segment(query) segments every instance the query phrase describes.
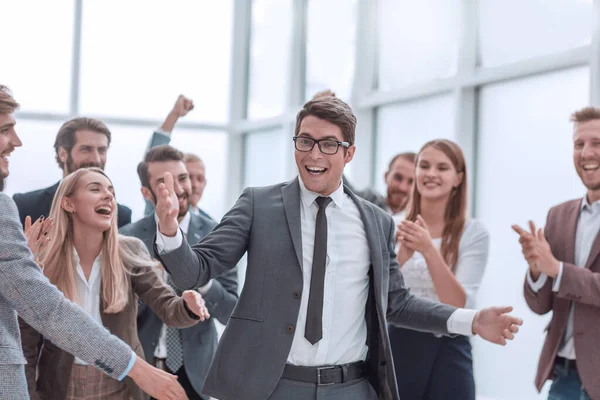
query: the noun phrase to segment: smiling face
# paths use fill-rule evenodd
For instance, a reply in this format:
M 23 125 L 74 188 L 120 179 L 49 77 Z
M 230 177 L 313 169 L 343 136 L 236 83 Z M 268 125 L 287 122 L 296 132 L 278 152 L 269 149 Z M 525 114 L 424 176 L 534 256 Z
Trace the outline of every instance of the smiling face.
M 9 156 L 16 147 L 22 146 L 22 143 L 16 133 L 15 128 L 16 123 L 13 113 L 9 114 L 0 114 L 0 191 L 3 190 L 5 178 L 9 175 Z
M 588 193 L 600 192 L 600 119 L 595 119 L 586 122 L 576 123 L 573 138 L 574 147 L 573 152 L 573 160 L 577 173 L 588 190 Z M 599 196 L 590 196 L 591 202 Z
M 295 149 L 295 158 L 301 179 L 307 189 L 323 196 L 328 196 L 336 190 L 340 184 L 345 164 L 352 160 L 356 148 L 353 144 L 346 149 L 340 146 L 336 154 L 329 155 L 321 152 L 317 143 L 312 149 L 306 153 Z M 298 136 L 305 137 L 317 140 L 324 139 L 330 139 L 342 142 L 344 141 L 341 128 L 327 120 L 321 119 L 312 115 L 307 115 L 301 122 L 298 132 Z
M 82 176 L 76 184 L 74 192 L 69 196 L 62 197 L 61 205 L 64 210 L 72 215 L 74 225 L 84 226 L 89 229 L 96 230 L 104 232 L 110 229 L 117 212 L 117 207 L 114 189 L 109 179 L 100 173 L 92 171 L 89 171 Z
M 175 194 L 177 195 L 179 208 L 178 218 L 181 219 L 187 214 L 189 207 L 189 199 L 192 189 L 189 174 L 183 161 L 170 160 L 166 161 L 148 162 L 148 178 L 150 185 L 150 189 L 142 186 L 142 193 L 146 199 L 152 202 L 156 206 L 156 193 L 158 193 L 158 187 L 160 183 L 164 183 L 164 175 L 167 171 L 172 175 L 173 179 Z
M 462 180 L 462 173 L 458 173 L 450 158 L 443 152 L 433 147 L 427 147 L 420 152 L 417 160 L 416 177 L 417 190 L 423 199 L 434 200 L 449 198 L 454 189 L 458 187 Z
M 395 212 L 400 212 L 405 208 L 409 200 L 412 191 L 415 172 L 415 164 L 407 159 L 400 157 L 398 157 L 393 163 L 390 169 L 386 172 L 384 176 L 387 187 L 387 196 L 386 200 L 390 208 Z

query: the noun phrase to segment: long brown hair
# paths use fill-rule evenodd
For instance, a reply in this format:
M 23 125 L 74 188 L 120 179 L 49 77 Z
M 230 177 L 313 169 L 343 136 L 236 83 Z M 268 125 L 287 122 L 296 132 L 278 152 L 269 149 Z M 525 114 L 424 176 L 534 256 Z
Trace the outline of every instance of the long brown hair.
M 460 240 L 464 229 L 467 211 L 467 197 L 468 193 L 467 182 L 467 175 L 465 159 L 461 148 L 455 143 L 449 140 L 442 139 L 438 139 L 426 143 L 418 153 L 417 160 L 424 150 L 431 147 L 444 153 L 451 161 L 457 173 L 462 173 L 462 179 L 460 183 L 451 193 L 446 206 L 444 217 L 444 227 L 441 242 L 441 255 L 454 273 L 457 264 Z M 406 219 L 412 221 L 416 221 L 417 215 L 421 214 L 421 196 L 415 183 L 408 212 Z
M 81 178 L 87 174 L 98 173 L 108 178 L 100 168 L 82 168 L 69 175 L 61 183 L 53 200 L 50 216 L 54 222 L 50 235 L 51 239 L 43 261 L 44 273 L 53 284 L 70 300 L 79 303 L 76 286 L 75 274 L 76 270 L 73 237 L 73 216 L 62 208 L 62 199 L 73 195 Z M 103 302 L 102 306 L 105 313 L 119 313 L 127 305 L 130 288 L 129 276 L 135 268 L 156 266 L 156 262 L 152 261 L 146 252 L 140 252 L 140 246 L 135 246 L 130 243 L 134 238 L 126 238 L 118 234 L 117 219 L 115 212 L 112 219 L 110 228 L 103 233 L 103 241 L 101 251 L 102 296 Z

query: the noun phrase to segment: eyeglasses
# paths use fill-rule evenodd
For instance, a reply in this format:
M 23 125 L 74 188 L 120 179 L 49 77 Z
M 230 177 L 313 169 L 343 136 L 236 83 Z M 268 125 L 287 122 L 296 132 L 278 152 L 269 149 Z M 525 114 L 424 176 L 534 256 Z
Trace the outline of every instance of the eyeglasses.
M 323 154 L 332 155 L 336 154 L 338 151 L 340 146 L 347 148 L 351 145 L 347 142 L 341 142 L 336 140 L 330 139 L 324 139 L 316 140 L 309 137 L 301 136 L 294 136 L 293 139 L 295 143 L 295 147 L 298 151 L 305 152 L 310 152 L 317 143 L 319 148 L 319 149 Z

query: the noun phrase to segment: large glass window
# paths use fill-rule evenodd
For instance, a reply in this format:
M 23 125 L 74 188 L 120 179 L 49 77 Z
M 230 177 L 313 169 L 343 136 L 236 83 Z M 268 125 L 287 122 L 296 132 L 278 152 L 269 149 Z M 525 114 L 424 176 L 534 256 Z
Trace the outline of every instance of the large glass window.
M 546 55 L 589 44 L 591 39 L 593 10 L 593 0 L 553 0 L 549 1 L 529 0 L 480 0 L 479 8 L 480 16 L 479 22 L 481 63 L 485 66 L 491 66 L 513 62 L 537 56 Z
M 293 151 L 292 135 L 289 135 L 281 129 L 277 129 L 261 132 L 257 132 L 246 134 L 245 140 L 244 173 L 244 186 L 264 186 L 274 184 L 285 181 L 288 162 L 287 154 L 291 154 Z
M 81 112 L 90 114 L 162 119 L 171 108 L 180 93 L 193 99 L 196 107 L 185 119 L 193 121 L 226 122 L 228 118 L 228 110 L 233 4 L 232 0 L 212 2 L 189 0 L 176 0 L 165 2 L 102 0 L 86 0 L 83 4 L 83 27 L 81 73 Z
M 402 87 L 408 85 L 451 76 L 456 73 L 459 36 L 459 28 L 461 24 L 461 7 L 463 2 L 459 0 L 378 0 L 378 48 L 379 90 L 388 90 Z
M 17 118 L 16 130 L 24 146 L 15 149 L 10 158 L 10 174 L 8 178 L 5 193 L 9 195 L 37 190 L 51 186 L 60 180 L 63 174 L 55 159 L 54 141 L 61 123 L 57 122 L 22 120 Z
M 356 22 L 357 0 L 309 0 L 308 7 L 307 54 L 306 87 L 306 100 L 310 99 L 316 92 L 326 89 L 332 89 L 337 96 L 345 100 L 350 99 L 355 60 Z
M 254 119 L 272 117 L 282 113 L 287 103 L 290 64 L 290 55 L 292 24 L 292 0 L 252 0 L 252 20 L 250 54 L 249 80 L 248 117 Z
M 385 194 L 386 188 L 383 176 L 387 170 L 390 160 L 398 153 L 409 151 L 418 152 L 424 143 L 432 139 L 443 138 L 454 139 L 454 108 L 452 95 L 444 95 L 436 97 L 428 98 L 416 101 L 391 105 L 379 108 L 377 114 L 376 174 L 376 189 Z
M 29 1 L 3 1 L 1 6 L 2 21 L 0 25 L 0 37 L 2 37 L 2 61 L 0 67 L 1 84 L 9 86 L 20 103 L 23 111 L 67 113 L 69 109 L 71 77 L 74 1 L 56 1 L 33 0 Z
M 575 172 L 572 160 L 572 124 L 568 121 L 572 112 L 588 104 L 589 88 L 589 68 L 585 67 L 484 87 L 480 95 L 481 105 L 479 119 L 478 168 L 475 186 L 477 197 L 476 210 L 477 216 L 489 230 L 491 237 L 490 257 L 478 297 L 478 307 L 509 304 L 515 307 L 514 314 L 523 318 L 525 323 L 516 340 L 504 348 L 485 343 L 478 339 L 475 342 L 474 360 L 476 367 L 476 381 L 480 393 L 498 399 L 538 399 L 533 383 L 539 355 L 544 339 L 544 328 L 550 316 L 540 317 L 530 311 L 523 297 L 523 283 L 527 265 L 522 255 L 517 236 L 511 229 L 511 223 L 526 226 L 528 220 L 533 220 L 541 228 L 545 223 L 547 211 L 553 206 L 567 200 L 583 196 L 586 191 Z

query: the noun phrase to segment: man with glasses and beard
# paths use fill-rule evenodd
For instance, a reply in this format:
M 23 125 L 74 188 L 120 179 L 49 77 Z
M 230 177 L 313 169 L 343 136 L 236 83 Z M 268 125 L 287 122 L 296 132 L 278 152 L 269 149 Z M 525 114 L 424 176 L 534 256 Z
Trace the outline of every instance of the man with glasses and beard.
M 111 140 L 111 132 L 105 124 L 97 119 L 87 118 L 75 118 L 62 125 L 57 134 L 54 146 L 58 165 L 63 172 L 63 178 L 80 168 L 91 167 L 105 168 L 107 153 Z M 47 217 L 60 182 L 47 188 L 21 194 L 15 194 L 13 198 L 18 207 L 21 223 L 24 224 L 25 218 L 29 215 L 34 221 L 43 216 Z M 123 226 L 131 222 L 131 211 L 128 207 L 118 204 L 118 227 Z

